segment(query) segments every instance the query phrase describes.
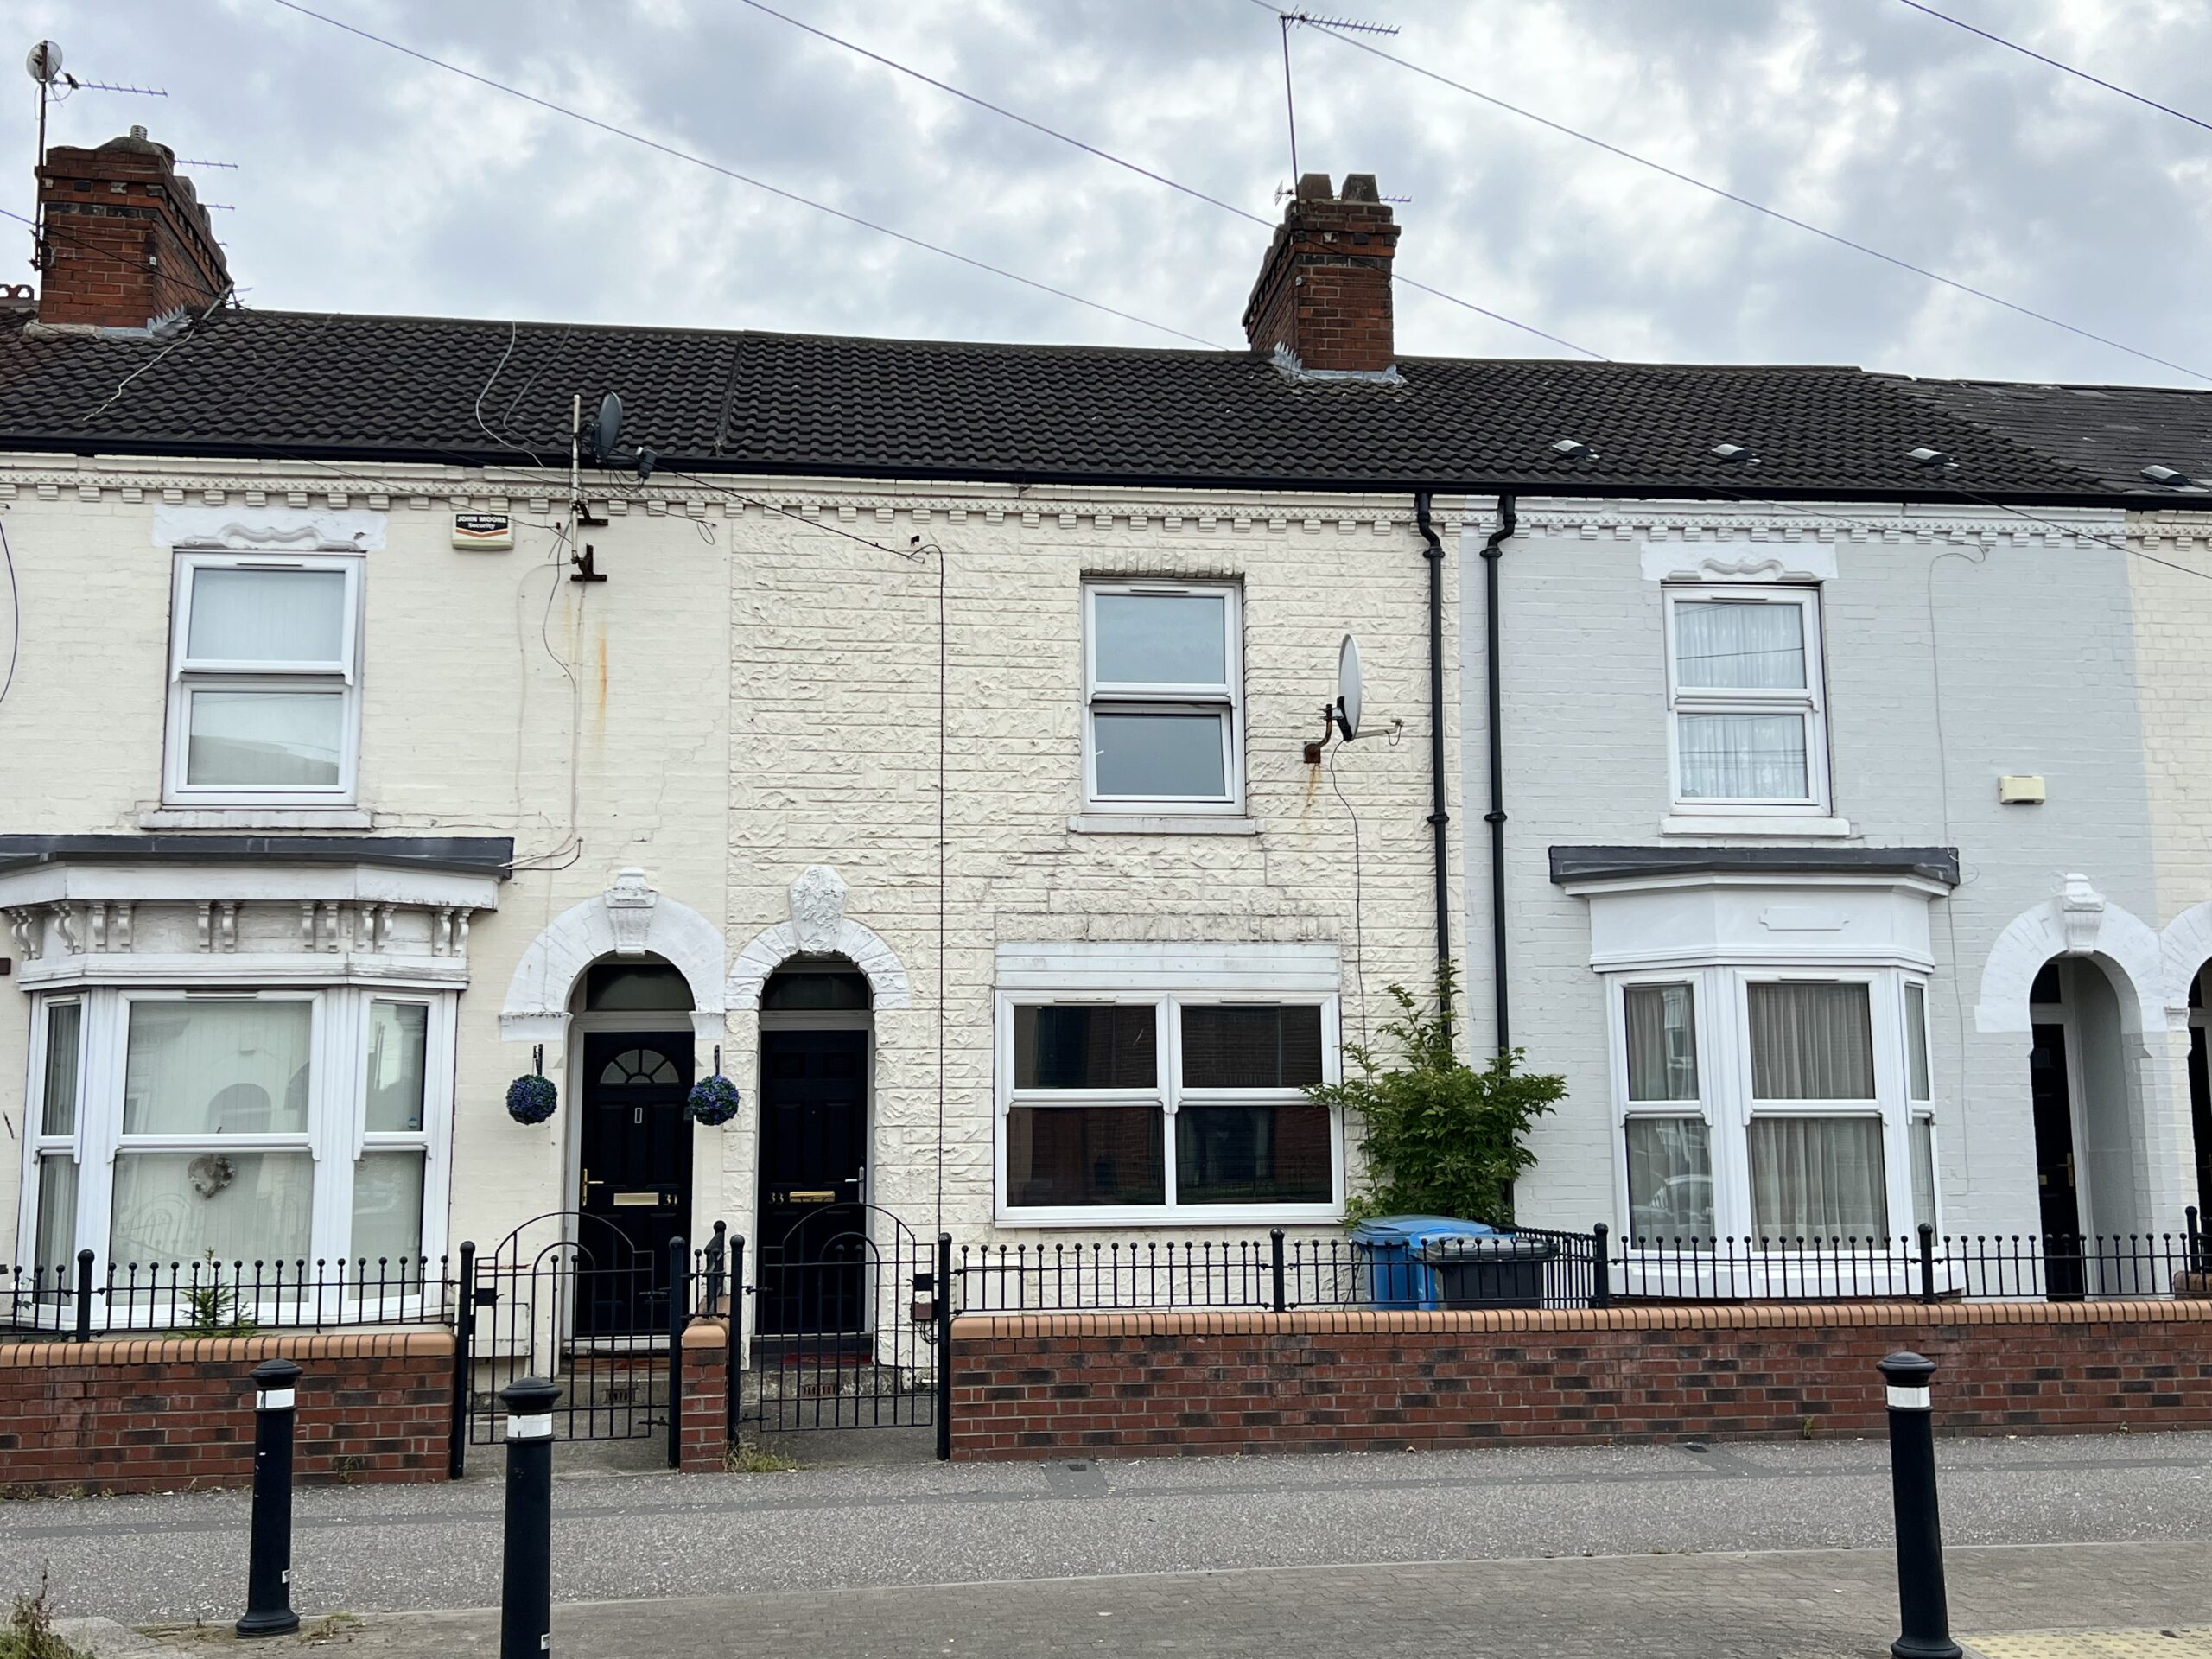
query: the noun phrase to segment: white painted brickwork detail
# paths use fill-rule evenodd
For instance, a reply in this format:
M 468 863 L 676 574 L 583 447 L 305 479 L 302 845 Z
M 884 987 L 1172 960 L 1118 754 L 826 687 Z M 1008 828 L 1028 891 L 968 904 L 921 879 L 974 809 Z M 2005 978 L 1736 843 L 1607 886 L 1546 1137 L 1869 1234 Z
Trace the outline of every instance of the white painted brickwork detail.
M 2212 583 L 2161 577 L 2119 551 L 2003 515 L 1844 506 L 1807 512 L 1527 501 L 1501 567 L 1513 1037 L 1534 1068 L 1564 1072 L 1571 1094 L 1535 1136 L 1541 1162 L 1522 1185 L 1523 1218 L 1560 1226 L 1620 1224 L 1604 997 L 1592 969 L 1587 906 L 1548 880 L 1552 845 L 1747 844 L 1734 837 L 1662 836 L 1669 800 L 1662 586 L 1646 576 L 1644 547 L 1662 543 L 1689 559 L 1808 561 L 1790 550 L 1814 542 L 1837 574 L 1821 585 L 1835 815 L 1852 825 L 1844 846 L 1957 846 L 1963 884 L 1930 912 L 1936 963 L 1929 1000 L 1945 1224 L 1953 1230 L 2034 1231 L 2037 1217 L 2026 1031 L 1981 1032 L 1974 1020 L 1985 963 L 2007 926 L 2056 894 L 2063 872 L 2086 872 L 2106 899 L 2158 927 L 2212 893 L 2211 704 L 2202 696 L 2202 643 L 2212 630 Z M 1478 519 L 1461 544 L 1465 831 L 1473 957 L 1483 962 L 1489 926 L 1483 591 Z M 2179 1227 L 2188 1131 L 2183 1037 L 2152 1031 L 2142 1070 L 2154 1143 L 2135 1149 L 2161 1225 Z M 1995 780 L 2007 772 L 2046 775 L 2050 803 L 2032 808 L 1999 806 Z M 1491 1041 L 1489 999 L 1478 985 L 1470 1009 L 1478 1042 Z M 2116 539 L 2118 516 L 2052 514 Z
M 513 836 L 523 867 L 468 938 L 469 988 L 460 999 L 450 1237 L 490 1243 L 522 1219 L 574 1201 L 574 1077 L 557 1043 L 545 1055 L 564 1105 L 548 1125 L 518 1127 L 500 1103 L 531 1050 L 500 1039 L 501 999 L 538 933 L 638 866 L 656 892 L 715 921 L 731 969 L 790 920 L 790 882 L 812 864 L 832 865 L 849 886 L 844 913 L 905 970 L 908 1001 L 878 1012 L 874 1195 L 927 1230 L 938 1221 L 937 555 L 910 560 L 725 499 L 635 490 L 658 512 L 601 498 L 591 539 L 605 584 L 573 584 L 550 531 L 524 521 L 512 554 L 455 551 L 449 518 L 518 487 L 454 467 L 383 467 L 373 479 L 321 476 L 313 467 L 17 459 L 0 465 L 22 593 L 24 652 L 0 719 L 0 827 L 10 831 L 137 833 L 159 801 L 171 556 L 151 536 L 156 503 L 382 513 L 383 542 L 365 556 L 360 803 L 379 833 Z M 966 1241 L 991 1234 L 993 950 L 1001 940 L 1320 941 L 1342 954 L 1347 1035 L 1380 1019 L 1387 982 L 1427 982 L 1434 944 L 1428 825 L 1426 570 L 1407 501 L 1238 498 L 948 487 L 938 493 L 779 481 L 749 487 L 902 550 L 918 534 L 945 557 L 950 728 L 942 1222 Z M 1067 828 L 1080 804 L 1079 582 L 1087 575 L 1235 578 L 1244 584 L 1248 788 L 1257 836 L 1082 836 Z M 694 1223 L 752 1231 L 758 1032 L 751 1001 L 738 998 L 721 1042 L 747 1104 L 735 1124 L 696 1133 Z M 1347 629 L 1362 638 L 1370 729 L 1405 721 L 1402 741 L 1364 741 L 1336 754 L 1336 779 L 1360 817 L 1363 952 L 1356 948 L 1351 823 L 1327 780 L 1301 763 Z M 28 1003 L 13 979 L 0 986 L 0 1112 L 21 1132 Z M 1457 801 L 1457 588 L 1446 578 L 1447 747 Z M 13 1246 L 16 1183 L 0 1182 L 0 1237 Z M 524 489 L 512 500 L 541 520 L 553 503 Z

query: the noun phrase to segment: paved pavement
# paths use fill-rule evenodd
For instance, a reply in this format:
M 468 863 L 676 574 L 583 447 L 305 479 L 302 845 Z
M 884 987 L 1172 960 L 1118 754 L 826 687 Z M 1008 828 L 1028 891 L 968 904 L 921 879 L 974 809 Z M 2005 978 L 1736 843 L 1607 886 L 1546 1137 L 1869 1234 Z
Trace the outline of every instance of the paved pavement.
M 1427 1564 L 1397 1564 L 879 1588 L 563 1606 L 555 1616 L 552 1652 L 600 1659 L 756 1659 L 1059 1658 L 1063 1656 L 1173 1654 L 1227 1659 L 1878 1659 L 1897 1632 L 1890 1563 L 1872 1551 L 1838 1551 Z M 2212 1615 L 2212 1547 L 2151 1543 L 2132 1547 L 2033 1546 L 1958 1551 L 1951 1570 L 1958 1628 L 1969 1634 L 2027 1618 L 2046 1625 L 2107 1626 L 2151 1604 L 2189 1608 L 2198 1621 Z M 497 1653 L 495 1613 L 370 1616 L 309 1638 L 255 1644 L 261 1653 L 341 1652 L 349 1659 L 460 1659 Z M 2183 1659 L 2177 1641 L 2130 1649 L 2050 1644 L 2002 1651 L 2004 1659 L 2116 1659 L 2119 1651 Z
M 1892 1615 L 1886 1449 L 1878 1440 L 1765 1445 L 1495 1450 L 1447 1453 L 1030 1465 L 907 1464 L 716 1477 L 572 1471 L 556 1479 L 555 1593 L 569 1604 L 652 1603 L 644 1634 L 638 1608 L 575 1605 L 560 1615 L 568 1651 L 684 1659 L 683 1625 L 711 1634 L 715 1653 L 791 1651 L 797 1630 L 838 1631 L 798 1652 L 989 1654 L 1115 1649 L 1272 1655 L 1412 1652 L 1442 1630 L 1554 1632 L 1550 1653 L 1609 1652 L 1607 1619 L 1640 1620 L 1662 1650 L 1802 1655 L 1860 1651 Z M 2148 1435 L 1946 1441 L 1939 1447 L 1946 1523 L 1962 1603 L 1988 1630 L 2212 1623 L 2212 1435 Z M 378 1615 L 493 1605 L 498 1598 L 499 1487 L 480 1478 L 454 1486 L 321 1488 L 298 1495 L 294 1581 L 302 1611 L 361 1615 L 340 1633 L 363 1653 L 467 1652 L 483 1621 L 461 1618 L 435 1630 Z M 232 1619 L 241 1603 L 247 1495 L 220 1493 L 0 1504 L 0 1592 L 49 1575 L 59 1611 L 143 1622 Z M 1697 1607 L 1735 1607 L 1741 1624 L 1696 1636 Z M 1178 1634 L 1177 1607 L 1207 1632 L 1198 1644 Z M 2033 1543 L 2073 1547 L 2043 1552 L 1961 1548 Z

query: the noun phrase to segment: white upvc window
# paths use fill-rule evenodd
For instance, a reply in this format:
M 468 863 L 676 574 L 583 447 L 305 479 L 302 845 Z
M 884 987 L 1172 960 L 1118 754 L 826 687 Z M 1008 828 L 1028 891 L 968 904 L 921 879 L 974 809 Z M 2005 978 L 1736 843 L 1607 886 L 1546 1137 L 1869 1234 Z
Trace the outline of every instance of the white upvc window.
M 1818 588 L 1781 585 L 1733 588 L 1699 584 L 1665 588 L 1672 798 L 1677 811 L 1822 816 L 1828 810 L 1829 791 Z
M 164 800 L 174 805 L 315 806 L 347 804 L 353 801 L 359 745 L 361 559 L 347 556 L 266 556 L 180 553 L 175 561 Z
M 228 986 L 196 991 L 98 988 L 35 1002 L 30 1118 L 38 1131 L 27 1166 L 19 1249 L 48 1287 L 86 1249 L 118 1285 L 167 1284 L 173 1269 L 220 1263 L 223 1279 L 345 1285 L 347 1298 L 421 1288 L 423 1257 L 442 1255 L 452 1071 L 452 994 L 353 987 L 283 990 Z
M 1924 1224 L 1941 1236 L 1942 1228 L 1936 1174 L 1936 1123 L 1928 1026 L 1926 982 L 1909 978 L 1903 984 L 1904 1042 L 1906 1062 L 1907 1092 L 1910 1103 L 1909 1151 L 1914 1230 Z
M 1331 1220 L 1341 1217 L 1344 1199 L 1343 1129 L 1334 1112 L 1307 1099 L 1306 1089 L 1339 1077 L 1335 996 L 1267 997 L 1194 990 L 1170 992 L 1001 994 L 998 1008 L 999 1218 L 1010 1224 Z
M 1724 966 L 1610 975 L 1614 1088 L 1622 1148 L 1619 1198 L 1628 1244 L 1652 1250 L 1734 1239 L 1738 1250 L 1851 1241 L 1890 1249 L 1910 1234 L 1904 1217 L 1934 1219 L 1936 1179 L 1923 982 L 1891 969 L 1821 971 Z
M 1084 584 L 1084 797 L 1089 810 L 1113 812 L 1238 813 L 1243 807 L 1243 753 L 1240 595 L 1236 585 L 1099 581 Z

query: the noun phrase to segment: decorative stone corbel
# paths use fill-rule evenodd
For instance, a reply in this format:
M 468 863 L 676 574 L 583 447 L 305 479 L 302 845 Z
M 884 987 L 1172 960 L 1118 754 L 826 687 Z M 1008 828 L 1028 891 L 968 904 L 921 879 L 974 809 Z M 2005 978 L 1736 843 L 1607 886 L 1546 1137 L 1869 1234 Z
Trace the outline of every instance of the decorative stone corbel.
M 2063 875 L 2059 899 L 2061 928 L 2067 954 L 2085 956 L 2094 950 L 2107 902 L 2082 873 L 2069 873 Z
M 617 955 L 628 957 L 645 956 L 657 894 L 647 884 L 643 868 L 629 866 L 619 871 L 613 882 L 602 897 Z
M 838 950 L 848 889 L 841 877 L 829 866 L 817 865 L 807 868 L 791 883 L 789 893 L 790 910 L 798 950 L 814 955 Z
M 10 907 L 4 912 L 17 955 L 27 961 L 36 961 L 41 957 L 42 931 L 37 912 L 33 910 Z
M 71 955 L 80 954 L 84 951 L 84 935 L 78 924 L 76 906 L 71 901 L 60 900 L 49 906 L 66 951 Z

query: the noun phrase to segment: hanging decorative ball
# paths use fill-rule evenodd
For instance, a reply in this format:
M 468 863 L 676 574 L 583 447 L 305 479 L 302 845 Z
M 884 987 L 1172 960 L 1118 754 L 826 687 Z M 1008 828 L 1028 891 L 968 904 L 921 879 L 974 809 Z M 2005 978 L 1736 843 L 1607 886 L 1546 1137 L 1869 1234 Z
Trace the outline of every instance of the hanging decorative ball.
M 505 1104 L 510 1116 L 518 1122 L 528 1125 L 542 1124 L 553 1116 L 557 1100 L 556 1087 L 551 1079 L 536 1074 L 519 1077 L 510 1084 L 506 1093 Z
M 725 1077 L 716 1074 L 699 1080 L 690 1090 L 686 1109 L 695 1122 L 710 1128 L 725 1124 L 736 1116 L 741 1106 L 741 1095 L 735 1085 Z

